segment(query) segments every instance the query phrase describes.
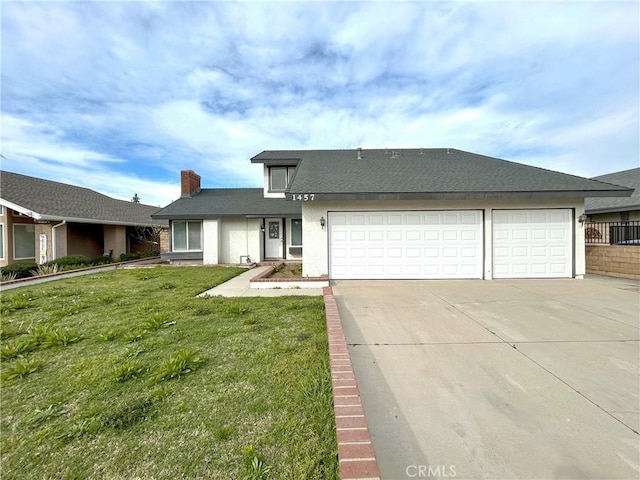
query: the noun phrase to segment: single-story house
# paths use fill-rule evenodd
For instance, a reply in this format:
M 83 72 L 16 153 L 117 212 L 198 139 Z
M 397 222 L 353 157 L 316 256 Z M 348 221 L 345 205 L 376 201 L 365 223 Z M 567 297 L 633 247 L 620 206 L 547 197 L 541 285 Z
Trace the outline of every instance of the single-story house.
M 590 222 L 619 222 L 640 221 L 640 167 L 612 173 L 592 178 L 593 180 L 623 186 L 633 190 L 632 195 L 625 197 L 597 197 L 585 199 L 585 210 Z
M 170 221 L 170 251 L 164 256 L 174 261 L 198 261 L 208 264 L 287 259 L 303 260 L 303 276 L 315 277 L 327 275 L 332 279 L 459 279 L 581 277 L 585 272 L 584 197 L 629 196 L 632 189 L 450 148 L 418 149 L 376 149 L 265 151 L 253 157 L 250 162 L 263 165 L 264 186 L 257 189 L 202 189 L 199 176 L 192 171 L 182 171 L 182 197 L 153 215 L 153 219 Z
M 69 255 L 84 255 L 91 258 L 110 253 L 116 259 L 120 254 L 159 248 L 157 237 L 166 226 L 150 217 L 160 208 L 143 204 L 114 199 L 89 189 L 5 171 L 0 171 L 0 266 L 18 262 L 31 262 L 42 263 Z
M 630 197 L 598 197 L 585 199 L 585 209 L 588 221 L 585 225 L 586 257 L 586 272 L 635 279 L 640 279 L 640 167 L 599 176 L 594 178 L 594 180 L 627 187 L 633 191 Z

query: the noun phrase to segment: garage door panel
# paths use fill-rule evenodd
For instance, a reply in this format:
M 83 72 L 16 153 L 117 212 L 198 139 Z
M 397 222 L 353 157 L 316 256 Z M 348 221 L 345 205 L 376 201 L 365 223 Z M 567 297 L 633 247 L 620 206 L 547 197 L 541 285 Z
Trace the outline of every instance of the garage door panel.
M 570 278 L 573 272 L 572 213 L 571 209 L 540 209 L 538 210 L 509 210 L 493 212 L 493 278 Z
M 358 212 L 337 214 L 345 223 L 333 223 L 335 212 L 329 212 L 330 262 L 330 276 L 337 279 L 361 278 L 483 278 L 482 211 L 462 211 L 420 212 Z

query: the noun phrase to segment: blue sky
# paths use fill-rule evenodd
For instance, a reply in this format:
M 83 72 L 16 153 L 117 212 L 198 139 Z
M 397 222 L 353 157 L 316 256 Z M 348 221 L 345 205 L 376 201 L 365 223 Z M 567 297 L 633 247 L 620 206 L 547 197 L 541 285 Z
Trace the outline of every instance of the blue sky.
M 179 197 L 179 170 L 192 168 L 202 176 L 203 187 L 261 186 L 261 166 L 249 164 L 252 156 L 266 149 L 424 147 L 452 147 L 587 177 L 638 167 L 640 151 L 639 3 L 635 1 L 531 2 L 212 2 L 3 2 L 1 8 L 2 52 L 2 169 L 87 187 L 118 198 L 129 199 L 137 192 L 144 203 L 163 206 Z

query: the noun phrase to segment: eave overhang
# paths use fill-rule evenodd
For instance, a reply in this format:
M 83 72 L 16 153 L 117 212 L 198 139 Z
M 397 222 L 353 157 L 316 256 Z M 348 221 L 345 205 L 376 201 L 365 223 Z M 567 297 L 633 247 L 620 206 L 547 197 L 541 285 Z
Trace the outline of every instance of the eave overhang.
M 304 194 L 308 195 L 306 201 L 355 200 L 442 200 L 492 199 L 517 199 L 540 198 L 574 198 L 597 197 L 629 197 L 634 190 L 627 190 L 579 191 L 526 191 L 504 192 L 413 192 L 391 193 L 322 193 L 300 192 L 287 192 L 286 196 L 287 200 L 296 201 L 304 201 Z
M 108 225 L 131 226 L 146 226 L 150 227 L 155 226 L 162 226 L 152 221 L 150 215 L 150 221 L 146 222 L 129 222 L 109 220 L 94 219 L 59 215 L 42 214 L 28 209 L 28 208 L 21 206 L 9 201 L 2 199 L 1 204 L 8 208 L 16 211 L 38 222 L 41 221 L 49 221 L 54 222 L 65 221 L 68 223 L 74 223 L 97 224 Z

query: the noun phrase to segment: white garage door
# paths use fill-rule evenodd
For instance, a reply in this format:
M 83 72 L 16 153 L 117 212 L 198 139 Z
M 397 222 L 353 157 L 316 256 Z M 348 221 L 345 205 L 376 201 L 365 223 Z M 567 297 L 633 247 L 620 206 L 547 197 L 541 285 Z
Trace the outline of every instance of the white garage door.
M 560 278 L 573 276 L 572 261 L 573 256 L 572 241 L 572 211 L 568 209 L 542 209 L 538 210 L 493 210 L 493 278 Z
M 483 278 L 483 220 L 482 211 L 404 211 L 382 212 L 328 212 L 329 238 L 329 271 L 331 279 L 414 279 Z

